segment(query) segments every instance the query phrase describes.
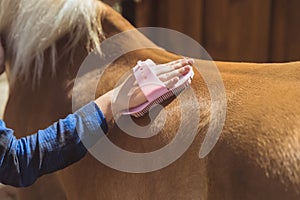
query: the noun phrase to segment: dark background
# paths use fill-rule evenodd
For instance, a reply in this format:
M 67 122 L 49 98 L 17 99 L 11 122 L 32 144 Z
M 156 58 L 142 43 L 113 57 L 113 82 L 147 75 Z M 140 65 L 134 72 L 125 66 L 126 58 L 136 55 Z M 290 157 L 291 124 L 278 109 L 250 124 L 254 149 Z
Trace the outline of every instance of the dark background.
M 123 0 L 120 4 L 122 8 L 122 14 L 133 24 L 138 27 L 146 27 L 150 26 L 170 28 L 181 32 L 197 40 L 210 54 L 214 60 L 239 61 L 262 62 L 274 62 L 293 61 L 300 60 L 300 0 L 142 0 L 138 1 L 130 0 Z M 187 48 L 183 46 L 179 48 Z

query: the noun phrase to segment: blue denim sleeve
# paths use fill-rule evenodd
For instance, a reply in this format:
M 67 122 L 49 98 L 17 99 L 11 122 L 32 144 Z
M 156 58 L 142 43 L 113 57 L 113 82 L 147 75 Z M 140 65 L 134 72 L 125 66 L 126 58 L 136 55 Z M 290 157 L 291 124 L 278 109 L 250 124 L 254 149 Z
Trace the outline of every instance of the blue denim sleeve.
M 97 142 L 99 138 L 108 131 L 107 123 L 103 114 L 95 103 L 92 102 L 77 111 L 73 114 L 68 115 L 65 119 L 60 120 L 44 130 L 41 130 L 34 134 L 17 140 L 12 129 L 6 128 L 5 123 L 0 120 L 0 182 L 6 184 L 18 187 L 25 187 L 34 183 L 38 177 L 62 169 L 79 160 L 86 154 L 88 148 Z

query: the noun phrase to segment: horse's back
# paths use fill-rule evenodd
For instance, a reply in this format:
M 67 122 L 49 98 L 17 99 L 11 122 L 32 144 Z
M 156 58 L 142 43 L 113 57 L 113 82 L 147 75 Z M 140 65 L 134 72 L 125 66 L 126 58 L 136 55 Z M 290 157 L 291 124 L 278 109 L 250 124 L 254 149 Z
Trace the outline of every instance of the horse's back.
M 296 103 L 300 101 L 300 87 L 298 78 L 300 74 L 299 63 L 281 64 L 254 64 L 232 63 L 217 63 L 222 75 L 227 94 L 228 106 L 225 125 L 217 145 L 205 159 L 198 159 L 198 151 L 205 135 L 205 129 L 199 132 L 190 148 L 182 157 L 167 167 L 154 172 L 142 174 L 134 174 L 119 172 L 102 164 L 90 155 L 83 160 L 61 173 L 70 199 L 83 199 L 95 193 L 99 199 L 119 199 L 121 193 L 122 199 L 233 199 L 264 199 L 268 198 L 279 199 L 285 198 L 298 200 L 300 184 L 299 154 L 300 150 L 299 115 L 300 111 Z M 116 126 L 111 132 L 111 140 L 119 146 L 136 151 L 144 151 L 148 148 L 153 149 L 147 142 L 133 140 L 126 136 Z M 165 129 L 158 133 L 172 138 L 180 119 L 176 115 L 176 103 L 172 103 L 166 108 L 173 113 L 172 123 L 167 123 Z M 192 84 L 197 94 L 202 94 L 203 88 L 197 87 L 197 84 Z M 154 140 L 155 146 L 166 145 L 167 141 Z M 107 78 L 113 81 L 112 77 L 107 74 Z M 159 58 L 156 62 L 163 62 Z M 80 189 L 84 188 L 84 191 L 78 192 Z M 117 65 L 114 70 L 119 70 Z M 77 178 L 72 174 L 78 174 Z
M 300 109 L 298 105 L 300 101 L 300 62 L 293 63 L 271 64 L 220 63 L 220 68 L 227 93 L 228 105 L 226 120 L 225 125 L 220 139 L 215 148 L 209 156 L 208 176 L 211 181 L 212 191 L 208 193 L 216 199 L 222 198 L 229 199 L 298 199 L 300 194 L 300 121 Z

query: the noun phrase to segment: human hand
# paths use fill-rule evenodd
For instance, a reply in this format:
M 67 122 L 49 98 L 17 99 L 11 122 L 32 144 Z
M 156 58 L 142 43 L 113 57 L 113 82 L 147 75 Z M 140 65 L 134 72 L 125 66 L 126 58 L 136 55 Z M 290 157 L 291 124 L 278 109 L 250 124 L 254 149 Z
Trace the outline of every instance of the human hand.
M 173 61 L 165 64 L 161 64 L 153 66 L 151 68 L 154 73 L 159 79 L 159 80 L 163 82 L 166 87 L 170 89 L 171 88 L 179 81 L 179 77 L 186 75 L 192 69 L 191 65 L 193 64 L 194 60 L 192 59 L 181 59 L 179 60 Z M 127 94 L 128 92 L 128 96 L 130 96 L 129 105 L 130 106 L 123 105 L 119 105 L 121 111 L 122 110 L 137 107 L 142 104 L 146 102 L 147 100 L 144 94 L 138 85 L 136 81 L 134 81 L 134 83 L 129 91 L 130 92 L 124 91 L 121 92 Z M 123 88 L 120 89 L 123 90 Z
M 152 68 L 153 71 L 157 76 L 166 86 L 166 87 L 171 88 L 179 81 L 179 77 L 188 73 L 192 69 L 191 65 L 194 63 L 194 59 L 182 59 L 164 64 L 157 65 Z M 128 109 L 128 105 L 126 103 L 122 104 L 113 102 L 113 95 L 114 91 L 120 89 L 121 85 L 113 90 L 112 90 L 95 100 L 95 102 L 101 109 L 105 116 L 107 121 L 110 121 L 112 118 L 112 111 L 111 106 L 117 107 L 117 110 L 121 112 L 123 110 Z M 138 106 L 146 102 L 147 100 L 144 94 L 138 86 L 137 83 L 133 83 L 132 88 L 127 92 L 130 92 L 129 108 L 133 108 Z M 121 102 L 123 101 L 118 101 Z

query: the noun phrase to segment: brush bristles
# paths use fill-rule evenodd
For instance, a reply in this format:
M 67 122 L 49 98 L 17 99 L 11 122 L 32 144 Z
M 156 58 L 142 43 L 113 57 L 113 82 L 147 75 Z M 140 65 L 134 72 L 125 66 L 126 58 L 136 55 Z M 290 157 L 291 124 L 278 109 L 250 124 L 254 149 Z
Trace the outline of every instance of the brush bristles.
M 185 82 L 185 83 L 178 87 L 170 90 L 168 92 L 163 95 L 159 97 L 155 100 L 153 101 L 142 110 L 138 112 L 131 114 L 133 116 L 137 118 L 144 116 L 145 114 L 149 112 L 150 108 L 154 105 L 160 104 L 169 99 L 172 97 L 177 96 L 190 85 L 188 81 Z

